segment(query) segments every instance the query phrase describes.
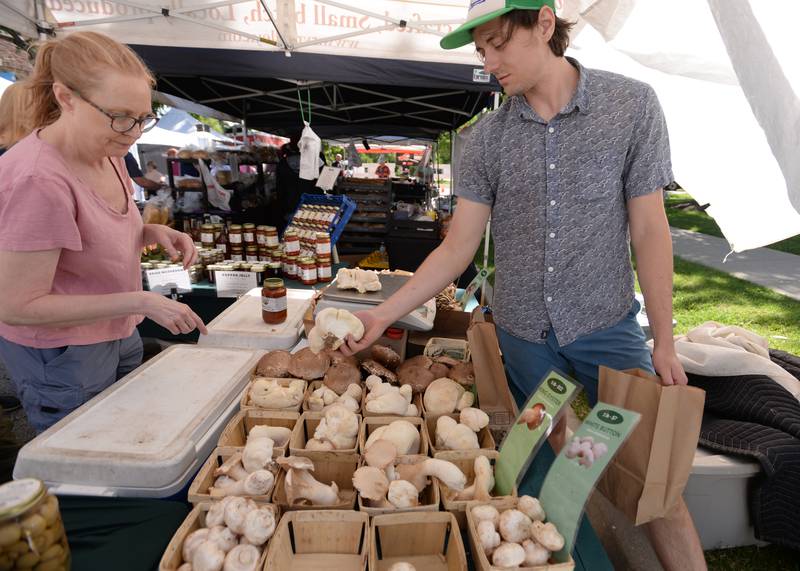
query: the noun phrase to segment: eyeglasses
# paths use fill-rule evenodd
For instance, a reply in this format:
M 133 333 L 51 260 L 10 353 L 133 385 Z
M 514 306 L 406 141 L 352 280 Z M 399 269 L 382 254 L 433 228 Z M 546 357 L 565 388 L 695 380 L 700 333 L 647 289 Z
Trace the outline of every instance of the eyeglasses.
M 140 131 L 144 133 L 154 128 L 160 119 L 152 114 L 139 118 L 132 117 L 128 115 L 108 112 L 85 97 L 75 89 L 71 90 L 81 99 L 108 117 L 111 121 L 111 129 L 118 133 L 125 134 L 132 130 L 137 125 L 139 125 Z

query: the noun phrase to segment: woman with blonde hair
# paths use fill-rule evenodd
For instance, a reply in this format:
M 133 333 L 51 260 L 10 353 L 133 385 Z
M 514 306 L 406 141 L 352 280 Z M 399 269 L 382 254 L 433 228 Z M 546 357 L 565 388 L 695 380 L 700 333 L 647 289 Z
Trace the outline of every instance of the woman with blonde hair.
M 0 98 L 0 156 L 14 144 L 32 131 L 28 126 L 28 112 L 30 104 L 29 92 L 23 82 L 16 82 L 7 87 Z
M 174 333 L 206 332 L 202 320 L 187 306 L 154 293 L 142 291 L 139 257 L 142 246 L 158 242 L 177 260 L 181 251 L 184 266 L 192 264 L 197 256 L 191 237 L 161 225 L 144 225 L 132 197 L 132 187 L 122 160 L 131 145 L 158 121 L 151 111 L 152 75 L 134 52 L 103 34 L 80 31 L 40 45 L 32 76 L 26 80 L 30 95 L 30 133 L 0 158 L 0 306 L 0 356 L 7 366 L 32 426 L 41 432 L 140 364 L 143 347 L 135 326 L 146 316 Z

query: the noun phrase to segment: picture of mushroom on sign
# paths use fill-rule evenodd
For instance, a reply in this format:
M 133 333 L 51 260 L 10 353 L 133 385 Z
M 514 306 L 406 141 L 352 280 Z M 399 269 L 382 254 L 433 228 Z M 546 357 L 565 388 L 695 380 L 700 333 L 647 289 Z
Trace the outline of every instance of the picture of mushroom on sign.
M 595 443 L 593 437 L 589 436 L 583 438 L 575 436 L 567 447 L 565 454 L 568 459 L 577 459 L 578 464 L 588 469 L 593 465 L 594 461 L 605 455 L 608 451 L 607 444 L 600 442 Z
M 547 412 L 544 404 L 540 402 L 534 404 L 531 408 L 524 410 L 516 424 L 527 424 L 529 430 L 536 430 L 547 418 L 548 424 L 545 435 L 549 436 L 553 429 L 553 420 L 552 415 Z

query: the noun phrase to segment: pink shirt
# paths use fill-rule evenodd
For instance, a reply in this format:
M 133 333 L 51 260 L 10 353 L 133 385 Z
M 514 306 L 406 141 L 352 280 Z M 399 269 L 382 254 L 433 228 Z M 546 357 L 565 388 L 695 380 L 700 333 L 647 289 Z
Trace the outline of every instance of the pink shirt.
M 52 284 L 52 294 L 93 295 L 138 291 L 142 290 L 140 264 L 143 222 L 131 194 L 132 186 L 122 159 L 111 159 L 124 182 L 129 205 L 125 214 L 117 212 L 91 189 L 73 175 L 57 150 L 40 139 L 36 132 L 20 141 L 0 157 L 0 250 L 21 252 L 62 249 Z M 38 348 L 50 348 L 68 345 L 84 345 L 125 338 L 131 335 L 143 316 L 128 316 L 74 327 L 14 326 L 0 323 L 0 336 L 15 343 Z M 21 281 L 17 287 L 26 287 Z

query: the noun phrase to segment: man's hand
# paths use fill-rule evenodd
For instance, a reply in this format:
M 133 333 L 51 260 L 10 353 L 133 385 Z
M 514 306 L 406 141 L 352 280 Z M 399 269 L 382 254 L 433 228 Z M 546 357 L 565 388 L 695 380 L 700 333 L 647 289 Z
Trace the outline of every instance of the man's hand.
M 674 385 L 686 385 L 688 380 L 682 365 L 674 349 L 674 344 L 668 342 L 668 344 L 655 346 L 653 354 L 653 362 L 656 373 L 662 380 L 663 385 L 667 386 Z
M 145 224 L 143 234 L 143 245 L 148 245 L 156 243 L 164 247 L 171 260 L 175 263 L 180 257 L 179 252 L 182 252 L 183 256 L 182 263 L 185 269 L 189 267 L 197 261 L 198 255 L 192 239 L 189 235 L 175 230 L 160 224 Z
M 369 347 L 382 336 L 386 329 L 392 323 L 386 323 L 376 309 L 355 312 L 354 315 L 361 320 L 365 328 L 365 332 L 362 338 L 358 341 L 353 340 L 351 336 L 348 336 L 347 342 L 340 347 L 340 351 L 347 356 L 353 355 Z

